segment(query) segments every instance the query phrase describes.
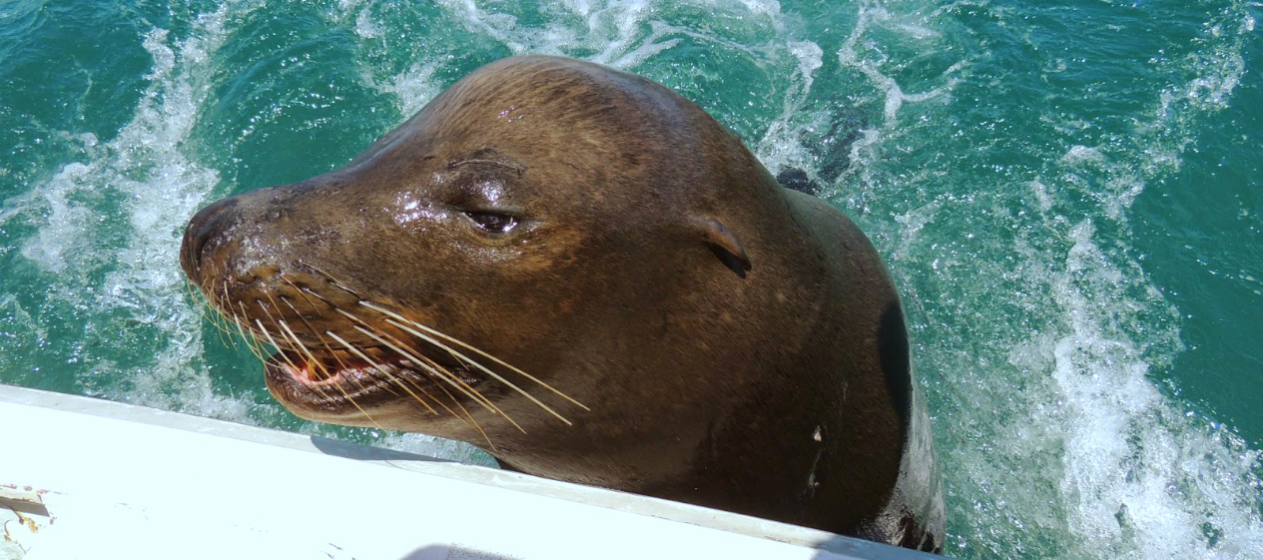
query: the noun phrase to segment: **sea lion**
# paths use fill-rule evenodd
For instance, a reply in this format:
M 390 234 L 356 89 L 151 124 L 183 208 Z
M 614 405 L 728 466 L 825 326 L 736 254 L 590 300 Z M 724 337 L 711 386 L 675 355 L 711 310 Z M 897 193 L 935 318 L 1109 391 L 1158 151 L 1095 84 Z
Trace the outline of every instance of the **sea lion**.
M 590 63 L 550 56 L 524 56 L 490 63 L 447 89 L 410 119 L 339 170 L 295 184 L 264 189 L 217 201 L 192 218 L 183 241 L 181 263 L 188 276 L 232 327 L 279 350 L 265 361 L 267 388 L 296 415 L 323 422 L 421 432 L 481 445 L 509 468 L 536 475 L 687 502 L 925 550 L 937 549 L 943 540 L 943 505 L 925 407 L 912 376 L 902 306 L 890 276 L 870 242 L 842 213 L 816 198 L 781 187 L 738 138 L 691 101 L 650 80 Z

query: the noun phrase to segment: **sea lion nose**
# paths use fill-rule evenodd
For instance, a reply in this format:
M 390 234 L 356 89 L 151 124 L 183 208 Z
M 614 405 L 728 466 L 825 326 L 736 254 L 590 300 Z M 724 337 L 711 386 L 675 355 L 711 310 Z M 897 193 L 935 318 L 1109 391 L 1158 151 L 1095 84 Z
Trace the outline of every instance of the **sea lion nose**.
M 233 213 L 231 212 L 238 204 L 237 198 L 232 197 L 220 200 L 202 209 L 189 221 L 183 240 L 180 255 L 181 265 L 187 276 L 196 283 L 201 283 L 201 271 L 205 248 L 210 240 L 223 233 Z

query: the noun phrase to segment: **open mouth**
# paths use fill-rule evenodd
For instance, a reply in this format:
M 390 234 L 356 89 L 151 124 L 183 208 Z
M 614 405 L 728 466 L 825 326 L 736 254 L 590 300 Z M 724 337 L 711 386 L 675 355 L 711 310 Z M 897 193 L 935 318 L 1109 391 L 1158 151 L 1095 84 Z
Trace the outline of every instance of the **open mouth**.
M 271 394 L 294 413 L 309 419 L 354 425 L 377 424 L 369 413 L 392 412 L 402 402 L 435 414 L 469 415 L 468 409 L 477 407 L 498 416 L 505 414 L 496 403 L 512 395 L 520 396 L 570 426 L 572 422 L 531 392 L 537 386 L 587 411 L 586 406 L 535 376 L 475 346 L 383 306 L 361 299 L 354 292 L 336 285 L 356 300 L 341 303 L 287 279 L 277 293 L 262 291 L 262 297 L 248 290 L 260 288 L 256 283 L 231 293 L 225 286 L 223 294 L 199 285 L 212 307 L 247 341 L 247 346 L 264 361 L 266 386 Z M 505 420 L 521 430 L 519 425 L 505 415 Z M 264 359 L 267 347 L 276 351 Z
M 281 349 L 265 361 L 267 384 L 272 393 L 285 403 L 323 409 L 350 407 L 366 407 L 383 400 L 406 398 L 432 400 L 438 395 L 460 394 L 480 384 L 484 380 L 463 364 L 450 358 L 443 360 L 434 357 L 417 355 L 420 360 L 399 355 L 383 347 L 363 347 L 351 352 L 346 351 Z
M 569 426 L 572 422 L 531 392 L 537 386 L 587 411 L 586 406 L 535 376 L 471 344 L 385 306 L 368 301 L 326 273 L 310 277 L 300 272 L 288 277 L 264 266 L 253 281 L 240 284 L 218 283 L 196 284 L 211 306 L 226 323 L 223 328 L 235 327 L 253 353 L 264 361 L 266 386 L 272 395 L 295 414 L 308 419 L 353 425 L 378 424 L 369 413 L 393 412 L 399 403 L 407 403 L 435 414 L 470 415 L 467 409 L 481 408 L 496 416 L 505 414 L 496 403 L 512 395 L 528 400 Z M 505 415 L 505 420 L 522 430 L 518 424 Z M 276 351 L 264 358 L 269 347 Z

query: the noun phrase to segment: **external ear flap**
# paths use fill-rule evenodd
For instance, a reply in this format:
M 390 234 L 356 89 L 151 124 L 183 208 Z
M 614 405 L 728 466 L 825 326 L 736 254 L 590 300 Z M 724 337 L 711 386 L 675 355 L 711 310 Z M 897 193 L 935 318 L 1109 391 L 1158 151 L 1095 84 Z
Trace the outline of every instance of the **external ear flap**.
M 706 218 L 696 218 L 695 223 L 703 234 L 703 239 L 715 254 L 726 266 L 741 278 L 746 278 L 746 272 L 752 269 L 752 264 L 741 242 L 734 233 L 718 221 Z

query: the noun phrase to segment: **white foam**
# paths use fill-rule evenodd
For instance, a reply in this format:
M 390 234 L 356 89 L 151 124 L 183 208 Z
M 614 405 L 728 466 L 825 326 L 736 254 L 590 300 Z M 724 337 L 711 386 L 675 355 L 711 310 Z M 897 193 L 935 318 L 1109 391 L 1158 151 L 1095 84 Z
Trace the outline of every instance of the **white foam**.
M 185 297 L 184 279 L 176 263 L 184 225 L 219 181 L 218 174 L 187 156 L 182 145 L 189 138 L 210 89 L 208 79 L 215 69 L 209 55 L 227 38 L 228 7 L 197 17 L 190 37 L 176 42 L 165 29 L 155 29 L 146 35 L 142 44 L 154 59 L 146 89 L 131 121 L 105 146 L 85 138 L 84 162 L 67 164 L 46 183 L 36 187 L 19 212 L 45 216 L 36 234 L 23 242 L 21 254 L 45 271 L 59 275 L 48 297 L 92 308 L 97 316 L 124 315 L 122 323 L 157 329 L 163 341 L 156 355 L 144 359 L 142 366 L 121 370 L 107 359 L 88 355 L 83 358 L 95 362 L 98 375 L 108 373 L 131 388 L 110 390 L 109 397 L 129 402 L 239 420 L 247 418 L 248 403 L 215 394 L 202 360 L 201 316 Z M 123 247 L 115 247 L 112 236 L 125 238 Z M 119 338 L 101 332 L 106 341 Z
M 357 35 L 365 39 L 377 39 L 383 36 L 382 30 L 373 21 L 370 10 L 364 9 L 359 12 L 356 18 L 355 30 Z M 351 7 L 344 2 L 344 8 L 349 8 Z
M 1131 138 L 1057 146 L 1046 168 L 952 188 L 940 196 L 924 186 L 947 180 L 931 169 L 887 173 L 904 152 L 920 146 L 909 138 L 943 125 L 956 85 L 967 78 L 968 57 L 920 84 L 899 83 L 891 76 L 901 54 L 884 40 L 930 54 L 961 33 L 945 10 L 928 4 L 861 2 L 857 22 L 837 54 L 840 63 L 866 78 L 883 116 L 852 145 L 845 203 L 866 213 L 869 201 L 920 188 L 926 191 L 892 212 L 895 231 L 882 240 L 884 216 L 874 220 L 878 245 L 891 250 L 915 323 L 919 285 L 933 301 L 934 322 L 918 325 L 921 335 L 945 341 L 916 355 L 923 374 L 940 377 L 931 396 L 945 405 L 936 417 L 954 528 L 982 528 L 953 541 L 959 552 L 998 556 L 1032 550 L 1069 558 L 1253 558 L 1263 556 L 1258 500 L 1257 451 L 1248 449 L 1230 430 L 1198 417 L 1163 395 L 1151 379 L 1154 367 L 1169 363 L 1180 350 L 1179 319 L 1114 232 L 1126 226 L 1127 211 L 1149 182 L 1177 170 L 1197 120 L 1230 104 L 1245 68 L 1240 34 L 1254 31 L 1254 20 L 1240 8 L 1209 24 L 1196 56 L 1166 66 L 1152 115 L 1142 115 Z M 0 223 L 17 214 L 45 216 L 42 227 L 22 245 L 22 254 L 43 270 L 58 274 L 57 296 L 159 326 L 165 345 L 143 366 L 117 374 L 137 380 L 132 390 L 115 398 L 241 420 L 253 414 L 248 402 L 217 395 L 201 361 L 200 321 L 182 296 L 175 256 L 183 223 L 210 196 L 218 177 L 181 150 L 204 103 L 216 47 L 229 36 L 227 7 L 198 19 L 190 38 L 179 43 L 157 30 L 144 43 L 155 59 L 150 87 L 127 128 L 105 145 L 84 141 L 85 162 L 64 166 L 51 180 L 0 210 Z M 448 0 L 441 5 L 468 31 L 503 43 L 512 52 L 592 52 L 592 59 L 630 70 L 670 49 L 684 36 L 773 66 L 790 85 L 782 109 L 757 148 L 767 164 L 819 165 L 800 142 L 827 120 L 827 115 L 801 115 L 825 56 L 818 44 L 788 33 L 776 1 L 746 1 L 751 17 L 779 32 L 768 45 L 747 45 L 659 20 L 652 2 L 608 3 L 573 0 L 553 9 L 569 11 L 580 24 L 528 27 L 511 15 L 490 13 L 471 1 Z M 419 60 L 399 74 L 367 81 L 394 96 L 405 117 L 438 93 L 437 60 Z M 474 461 L 470 447 L 417 435 L 387 435 L 380 442 L 395 448 Z M 1024 227 L 1008 248 L 968 228 L 1007 215 L 1014 205 Z M 391 33 L 360 1 L 341 2 L 359 38 L 374 41 Z M 940 220 L 966 224 L 955 238 L 929 238 Z M 906 117 L 913 104 L 930 102 L 927 125 Z M 121 216 L 97 199 L 102 192 L 120 197 Z M 1069 208 L 1073 193 L 1095 205 L 1086 211 Z M 1079 184 L 1074 175 L 1086 169 L 1105 180 Z M 124 230 L 123 248 L 99 237 Z M 1091 122 L 1057 122 L 1083 132 Z M 1013 261 L 987 262 L 998 253 L 1013 255 Z M 102 280 L 91 275 L 119 263 Z M 923 282 L 908 281 L 920 269 Z
M 1259 484 L 1249 471 L 1259 452 L 1248 450 L 1229 434 L 1202 426 L 1164 397 L 1150 381 L 1146 345 L 1160 344 L 1178 352 L 1177 332 L 1139 342 L 1127 335 L 1135 318 L 1118 306 L 1139 303 L 1126 293 L 1135 283 L 1145 283 L 1136 263 L 1119 264 L 1096 244 L 1093 224 L 1086 219 L 1070 229 L 1073 244 L 1066 256 L 1064 274 L 1054 276 L 1049 283 L 1068 329 L 1051 344 L 1054 365 L 1052 375 L 1060 389 L 1065 436 L 1064 468 L 1060 483 L 1061 498 L 1073 514 L 1066 521 L 1079 542 L 1068 543 L 1082 557 L 1097 557 L 1103 552 L 1127 558 L 1242 558 L 1246 552 L 1263 550 L 1263 525 L 1250 504 Z M 1165 305 L 1154 290 L 1142 302 L 1151 307 Z M 1207 532 L 1218 531 L 1216 547 L 1209 546 Z
M 1040 212 L 1047 213 L 1053 208 L 1053 199 L 1048 190 L 1048 186 L 1037 179 L 1030 182 L 1031 187 L 1036 197 L 1038 208 Z
M 917 23 L 910 23 L 921 19 L 918 14 L 894 15 L 881 2 L 868 1 L 860 3 L 858 20 L 839 52 L 838 57 L 841 65 L 860 70 L 885 97 L 884 115 L 886 128 L 895 128 L 898 113 L 905 103 L 919 103 L 944 96 L 959 82 L 957 75 L 965 66 L 967 61 L 963 59 L 942 72 L 945 84 L 920 93 L 906 94 L 896 80 L 881 71 L 888 58 L 877 42 L 867 41 L 861 46 L 860 39 L 866 35 L 870 26 L 877 25 L 893 31 L 898 31 L 918 41 L 941 37 L 940 33 L 931 31 Z
M 91 212 L 76 204 L 70 197 L 81 190 L 80 182 L 95 171 L 89 166 L 79 163 L 72 163 L 65 166 L 50 182 L 47 188 L 31 192 L 40 196 L 25 202 L 41 206 L 49 225 L 39 229 L 37 236 L 24 242 L 20 251 L 24 257 L 34 262 L 44 271 L 61 274 L 67 267 L 67 255 L 81 255 L 92 252 L 86 226 L 91 223 Z M 7 214 L 11 217 L 20 212 L 28 211 L 29 207 L 16 206 Z
M 797 62 L 797 70 L 783 99 L 783 109 L 781 115 L 771 123 L 755 150 L 760 160 L 772 170 L 791 166 L 801 170 L 809 170 L 812 175 L 816 166 L 810 151 L 803 146 L 804 132 L 802 124 L 802 114 L 810 96 L 815 74 L 823 65 L 823 50 L 814 41 L 791 41 L 785 46 Z M 827 127 L 828 114 L 818 114 L 808 127 Z
M 392 77 L 389 83 L 377 86 L 379 90 L 394 95 L 401 115 L 410 116 L 418 111 L 427 103 L 441 92 L 441 85 L 433 78 L 437 67 L 434 63 L 417 63 L 402 73 Z
M 1089 163 L 1092 164 L 1105 164 L 1106 158 L 1097 148 L 1079 145 L 1073 145 L 1061 158 L 1062 163 L 1075 164 Z
M 670 3 L 643 0 L 620 2 L 567 1 L 549 8 L 554 11 L 551 21 L 539 27 L 523 26 L 512 14 L 489 12 L 482 9 L 472 0 L 443 0 L 438 3 L 471 33 L 492 39 L 504 45 L 514 54 L 536 53 L 564 55 L 577 52 L 593 52 L 586 59 L 622 69 L 634 68 L 650 58 L 678 44 L 678 39 L 663 39 L 670 35 L 686 36 L 706 42 L 718 43 L 740 50 L 751 50 L 749 46 L 672 24 L 659 18 L 657 14 L 672 7 Z M 741 15 L 747 26 L 770 25 L 775 31 L 783 28 L 779 2 L 748 0 L 741 4 L 748 10 Z M 573 18 L 583 21 L 583 27 L 567 27 L 556 22 Z M 732 7 L 711 5 L 712 9 L 732 9 Z
M 998 168 L 994 177 L 942 177 L 898 165 L 901 154 L 942 147 L 917 140 L 917 134 L 943 141 L 934 129 L 945 125 L 949 111 L 932 111 L 928 123 L 900 121 L 908 96 L 884 71 L 932 49 L 935 38 L 954 36 L 935 28 L 936 18 L 920 19 L 916 4 L 865 2 L 838 56 L 843 65 L 860 71 L 878 92 L 885 121 L 854 144 L 844 202 L 866 213 L 874 189 L 921 190 L 920 196 L 885 195 L 912 205 L 893 211 L 899 229 L 889 247 L 911 309 L 926 308 L 934 323 L 916 326 L 933 344 L 918 348 L 917 365 L 937 381 L 939 441 L 950 495 L 949 524 L 956 555 L 992 557 L 1138 558 L 1263 558 L 1263 524 L 1260 520 L 1259 455 L 1223 426 L 1201 419 L 1164 395 L 1153 380 L 1155 368 L 1168 366 L 1181 351 L 1178 310 L 1162 297 L 1126 243 L 1128 210 L 1147 185 L 1179 170 L 1182 154 L 1205 115 L 1228 106 L 1242 74 L 1242 41 L 1225 22 L 1241 21 L 1242 34 L 1251 27 L 1240 6 L 1212 16 L 1195 54 L 1175 61 L 1154 78 L 1153 113 L 1137 115 L 1135 130 L 1082 145 L 1066 141 L 1042 169 Z M 1044 120 L 1073 138 L 1100 126 L 1090 118 L 1058 111 Z M 945 72 L 927 93 L 950 108 L 949 92 L 963 75 Z M 905 35 L 894 39 L 869 32 L 876 26 Z M 988 52 L 975 45 L 957 52 L 984 58 Z M 928 40 L 923 50 L 893 58 L 894 54 Z M 933 294 L 934 302 L 918 302 L 917 288 Z M 903 21 L 915 21 L 936 33 L 911 30 Z M 1011 251 L 1013 259 L 988 260 Z M 968 59 L 952 67 L 966 70 Z M 1013 234 L 1012 248 L 1001 246 Z
M 1183 349 L 1177 327 L 1178 313 L 1146 278 L 1139 262 L 1104 251 L 1094 239 L 1094 225 L 1085 219 L 1069 231 L 1074 244 L 1066 258 L 1066 274 L 1053 281 L 1054 294 L 1071 331 L 1056 342 L 1054 376 L 1069 398 L 1063 495 L 1076 514 L 1070 518 L 1072 531 L 1083 539 L 1079 551 L 1085 556 L 1104 550 L 1129 558 L 1253 558 L 1263 554 L 1263 525 L 1257 507 L 1260 482 L 1255 472 L 1260 452 L 1249 449 L 1231 433 L 1182 410 L 1159 392 L 1148 376 L 1154 352 L 1171 356 Z M 1171 85 L 1158 94 L 1154 120 L 1138 124 L 1129 161 L 1114 162 L 1092 151 L 1072 149 L 1062 163 L 1069 165 L 1091 164 L 1102 168 L 1108 177 L 1098 194 L 1104 218 L 1117 222 L 1126 221 L 1125 211 L 1147 183 L 1179 170 L 1180 157 L 1201 117 L 1225 107 L 1243 72 L 1240 37 L 1225 37 L 1212 22 L 1197 54 L 1175 69 L 1179 75 L 1196 74 L 1184 85 Z M 1157 324 L 1140 313 L 1152 314 L 1156 310 L 1168 319 Z
M 468 30 L 476 34 L 488 36 L 505 45 L 513 54 L 522 54 L 528 52 L 547 54 L 560 54 L 554 45 L 543 45 L 538 48 L 532 48 L 534 41 L 533 34 L 521 34 L 517 28 L 517 18 L 509 14 L 487 12 L 479 8 L 474 0 L 441 0 L 439 4 L 456 15 L 456 19 L 467 26 Z

